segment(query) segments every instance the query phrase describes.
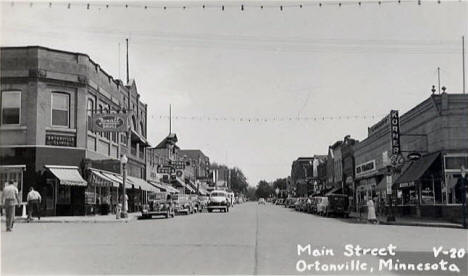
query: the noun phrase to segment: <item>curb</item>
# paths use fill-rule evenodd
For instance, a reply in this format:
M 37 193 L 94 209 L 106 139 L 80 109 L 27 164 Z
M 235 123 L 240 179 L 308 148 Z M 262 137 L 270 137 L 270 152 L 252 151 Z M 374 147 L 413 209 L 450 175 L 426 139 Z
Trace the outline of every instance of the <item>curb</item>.
M 464 229 L 462 225 L 458 225 L 454 224 L 455 225 L 445 224 L 434 224 L 416 223 L 407 223 L 403 222 L 399 223 L 380 221 L 379 220 L 379 224 L 387 225 L 406 226 L 428 227 L 450 228 L 457 229 Z
M 54 223 L 105 223 L 127 223 L 130 221 L 137 220 L 137 217 L 129 219 L 123 219 L 117 220 L 119 219 L 113 220 L 49 220 L 45 219 L 41 220 L 34 220 L 30 222 L 28 223 L 32 224 Z M 28 224 L 27 220 L 25 219 L 15 219 L 15 223 Z M 5 224 L 5 220 L 2 219 L 1 222 Z

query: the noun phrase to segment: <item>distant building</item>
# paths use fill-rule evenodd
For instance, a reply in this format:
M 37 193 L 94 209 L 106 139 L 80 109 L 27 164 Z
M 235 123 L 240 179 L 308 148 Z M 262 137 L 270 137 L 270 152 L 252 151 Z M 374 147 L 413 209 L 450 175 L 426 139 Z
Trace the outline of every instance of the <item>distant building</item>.
M 290 186 L 289 190 L 294 190 L 297 196 L 305 196 L 313 194 L 319 190 L 322 184 L 320 177 L 320 165 L 325 162 L 326 157 L 322 155 L 315 155 L 311 157 L 300 157 L 292 163 L 291 172 Z

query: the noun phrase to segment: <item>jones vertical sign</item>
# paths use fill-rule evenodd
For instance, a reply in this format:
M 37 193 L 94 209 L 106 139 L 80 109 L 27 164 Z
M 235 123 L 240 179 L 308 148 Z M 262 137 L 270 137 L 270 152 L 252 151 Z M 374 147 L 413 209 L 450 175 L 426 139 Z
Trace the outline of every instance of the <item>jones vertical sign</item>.
M 390 115 L 390 128 L 391 141 L 392 155 L 396 155 L 400 154 L 401 150 L 400 145 L 400 133 L 399 118 L 398 111 L 396 110 L 391 110 Z

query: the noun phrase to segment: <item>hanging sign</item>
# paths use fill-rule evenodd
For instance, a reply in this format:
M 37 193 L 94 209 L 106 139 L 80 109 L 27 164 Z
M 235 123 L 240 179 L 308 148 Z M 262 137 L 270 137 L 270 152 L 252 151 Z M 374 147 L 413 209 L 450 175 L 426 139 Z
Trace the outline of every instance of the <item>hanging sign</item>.
M 94 114 L 92 117 L 92 131 L 99 132 L 123 132 L 127 131 L 127 114 L 117 113 L 113 114 Z
M 400 133 L 399 118 L 398 111 L 393 109 L 390 113 L 390 128 L 391 141 L 392 155 L 397 155 L 401 153 L 400 142 Z

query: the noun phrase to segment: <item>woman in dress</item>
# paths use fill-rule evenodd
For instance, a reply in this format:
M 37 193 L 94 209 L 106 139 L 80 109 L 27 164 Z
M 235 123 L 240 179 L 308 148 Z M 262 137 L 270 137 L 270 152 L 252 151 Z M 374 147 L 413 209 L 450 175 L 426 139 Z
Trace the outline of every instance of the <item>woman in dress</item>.
M 377 223 L 377 219 L 376 216 L 374 203 L 372 199 L 373 198 L 369 198 L 368 202 L 367 200 L 368 214 L 368 222 L 373 223 Z

